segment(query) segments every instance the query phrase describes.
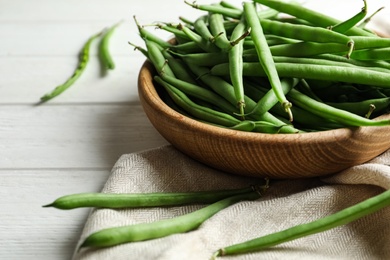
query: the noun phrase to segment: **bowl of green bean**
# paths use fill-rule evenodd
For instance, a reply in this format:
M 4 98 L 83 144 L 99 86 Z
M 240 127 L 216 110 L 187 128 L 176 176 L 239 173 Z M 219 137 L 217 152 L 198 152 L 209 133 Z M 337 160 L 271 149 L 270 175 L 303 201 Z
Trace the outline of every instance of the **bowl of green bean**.
M 259 11 L 252 2 L 244 3 L 242 7 L 235 7 L 223 2 L 217 5 L 190 5 L 210 13 L 191 21 L 183 20 L 180 24 L 162 23 L 156 26 L 174 34 L 174 40 L 166 42 L 138 24 L 140 34 L 145 42 L 146 48 L 138 47 L 147 58 L 139 73 L 138 88 L 141 103 L 148 118 L 161 135 L 176 148 L 194 159 L 214 168 L 230 173 L 251 176 L 283 179 L 316 177 L 335 173 L 352 166 L 367 162 L 390 148 L 390 116 L 388 110 L 390 103 L 390 71 L 389 54 L 390 39 L 381 37 L 357 24 L 365 15 L 364 11 L 343 22 L 319 13 L 310 11 L 299 5 L 270 0 L 256 0 L 267 8 Z M 293 17 L 288 19 L 281 17 L 279 13 L 287 13 Z

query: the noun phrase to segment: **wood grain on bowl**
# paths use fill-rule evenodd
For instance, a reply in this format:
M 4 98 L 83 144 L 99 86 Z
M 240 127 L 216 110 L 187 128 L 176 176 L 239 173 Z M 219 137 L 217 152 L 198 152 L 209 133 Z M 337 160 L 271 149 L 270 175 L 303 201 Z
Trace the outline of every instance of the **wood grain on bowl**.
M 390 148 L 390 126 L 345 128 L 333 130 L 300 134 L 263 134 L 232 130 L 214 126 L 194 120 L 177 112 L 166 105 L 157 92 L 153 81 L 154 69 L 147 60 L 140 70 L 138 81 L 139 96 L 145 112 L 152 124 L 163 137 L 175 147 L 188 156 L 209 166 L 229 173 L 257 177 L 266 177 L 282 179 L 305 178 L 332 174 L 352 166 L 366 162 Z

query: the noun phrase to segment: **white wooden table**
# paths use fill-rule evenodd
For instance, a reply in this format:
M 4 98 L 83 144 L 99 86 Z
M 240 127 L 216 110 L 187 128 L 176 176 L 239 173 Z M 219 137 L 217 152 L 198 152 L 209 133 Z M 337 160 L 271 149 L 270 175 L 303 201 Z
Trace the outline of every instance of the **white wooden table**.
M 0 232 L 0 259 L 70 259 L 88 213 L 88 209 L 64 211 L 40 207 L 63 195 L 81 192 L 98 192 L 106 180 L 114 163 L 122 154 L 135 152 L 160 146 L 167 143 L 156 131 L 145 116 L 138 98 L 136 77 L 145 58 L 128 45 L 128 41 L 138 44 L 142 44 L 132 18 L 135 14 L 142 24 L 158 21 L 176 21 L 179 15 L 189 18 L 196 18 L 201 13 L 185 5 L 182 1 L 82 0 L 54 1 L 48 0 L 0 0 Z M 35 106 L 41 96 L 63 82 L 72 74 L 77 62 L 78 52 L 89 36 L 121 20 L 125 20 L 112 37 L 111 47 L 117 67 L 102 78 L 96 52 L 97 43 L 92 45 L 91 58 L 84 74 L 69 90 L 48 103 Z M 331 4 L 327 1 L 328 6 L 339 4 L 338 10 L 343 10 L 353 0 Z M 355 4 L 353 9 L 345 11 L 342 15 L 347 16 L 359 11 Z M 372 10 L 386 1 L 373 1 Z M 241 1 L 233 0 L 229 2 L 239 5 Z M 322 9 L 322 7 L 311 4 L 314 8 Z M 160 36 L 169 38 L 165 33 Z M 201 3 L 211 3 L 205 0 Z

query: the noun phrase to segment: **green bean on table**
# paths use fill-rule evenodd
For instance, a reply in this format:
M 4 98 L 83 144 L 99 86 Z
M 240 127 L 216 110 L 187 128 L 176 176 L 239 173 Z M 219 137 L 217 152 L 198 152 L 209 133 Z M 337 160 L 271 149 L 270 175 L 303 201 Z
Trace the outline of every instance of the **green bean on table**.
M 53 90 L 50 93 L 46 94 L 40 98 L 41 102 L 46 102 L 61 94 L 62 93 L 75 83 L 75 82 L 82 74 L 84 72 L 89 60 L 90 51 L 90 47 L 93 41 L 97 39 L 97 38 L 101 36 L 102 32 L 100 32 L 90 37 L 84 45 L 81 52 L 80 57 L 80 59 L 77 67 L 71 77 L 62 84 L 58 86 Z
M 111 53 L 109 49 L 109 43 L 115 30 L 122 23 L 120 22 L 116 24 L 107 29 L 100 42 L 99 47 L 99 56 L 104 67 L 107 69 L 113 70 L 115 68 L 115 64 L 111 55 Z

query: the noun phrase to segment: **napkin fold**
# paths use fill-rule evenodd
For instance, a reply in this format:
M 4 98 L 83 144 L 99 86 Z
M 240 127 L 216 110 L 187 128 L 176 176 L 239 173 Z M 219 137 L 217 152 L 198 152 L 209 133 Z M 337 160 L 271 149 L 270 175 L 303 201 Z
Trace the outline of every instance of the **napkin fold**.
M 390 150 L 367 163 L 353 167 L 331 176 L 307 179 L 271 181 L 270 187 L 262 198 L 255 201 L 242 201 L 221 211 L 205 222 L 196 230 L 182 234 L 176 234 L 154 240 L 130 243 L 98 250 L 88 249 L 76 251 L 73 258 L 81 260 L 118 259 L 152 259 L 165 260 L 186 259 L 207 260 L 219 248 L 238 243 L 327 216 L 374 196 L 390 188 Z M 107 193 L 181 192 L 239 188 L 262 182 L 259 179 L 229 174 L 213 169 L 190 158 L 178 151 L 171 145 L 121 156 L 114 166 L 102 192 Z M 390 207 L 343 226 L 285 243 L 263 251 L 229 257 L 225 259 L 390 259 Z M 89 234 L 105 228 L 148 222 L 179 216 L 204 207 L 204 205 L 191 205 L 189 206 L 161 207 L 142 209 L 93 209 L 88 218 L 78 244 L 79 246 Z

